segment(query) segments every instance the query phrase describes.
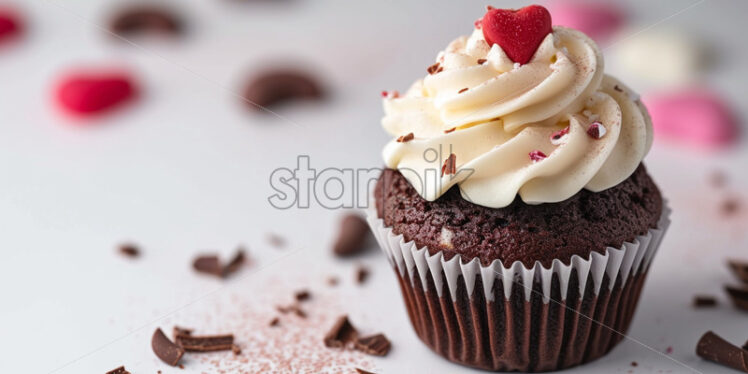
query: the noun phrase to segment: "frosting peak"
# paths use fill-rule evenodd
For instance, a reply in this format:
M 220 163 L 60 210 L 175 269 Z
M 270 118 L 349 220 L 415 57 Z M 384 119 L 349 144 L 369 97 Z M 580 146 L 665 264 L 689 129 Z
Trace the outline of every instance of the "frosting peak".
M 534 204 L 566 200 L 584 188 L 597 192 L 614 186 L 631 175 L 651 147 L 652 135 L 651 124 L 646 110 L 628 88 L 613 78 L 603 74 L 603 57 L 596 44 L 581 32 L 556 26 L 542 41 L 530 61 L 524 64 L 514 63 L 497 43 L 489 46 L 479 28 L 470 37 L 457 38 L 438 54 L 436 63 L 425 78 L 418 81 L 402 96 L 384 98 L 383 128 L 396 138 L 413 132 L 415 138 L 406 142 L 394 140 L 387 144 L 383 153 L 386 166 L 400 171 L 423 198 L 432 202 L 457 183 L 464 198 L 477 204 L 497 208 L 509 205 L 518 193 L 526 203 Z M 447 159 L 456 166 L 454 174 L 440 172 Z

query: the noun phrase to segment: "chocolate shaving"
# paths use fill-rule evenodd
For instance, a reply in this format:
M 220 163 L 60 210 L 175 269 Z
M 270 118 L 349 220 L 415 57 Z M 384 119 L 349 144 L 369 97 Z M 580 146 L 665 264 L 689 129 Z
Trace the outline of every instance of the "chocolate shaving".
M 302 318 L 306 318 L 307 314 L 297 305 L 295 304 L 291 304 L 293 305 L 285 306 L 277 306 L 276 308 L 280 313 L 284 314 L 293 313 L 299 317 Z
M 366 248 L 365 244 L 370 232 L 369 228 L 365 220 L 357 214 L 350 213 L 344 216 L 341 221 L 338 237 L 333 247 L 333 252 L 338 256 L 342 257 L 355 255 L 360 253 Z
M 241 348 L 237 345 L 233 344 L 231 349 L 232 351 L 235 355 L 240 355 L 242 351 L 241 352 Z
M 713 296 L 703 295 L 698 295 L 694 297 L 693 306 L 697 308 L 704 307 L 713 307 L 717 305 L 717 300 Z
M 237 271 L 245 261 L 246 257 L 245 252 L 241 247 L 231 260 L 226 265 L 222 265 L 217 255 L 205 255 L 197 257 L 193 262 L 193 267 L 196 271 L 212 275 L 223 278 L 225 278 Z
M 193 329 L 178 327 L 180 326 L 174 326 L 173 329 L 173 338 L 176 342 L 178 336 L 188 336 L 192 334 L 193 330 Z
M 748 288 L 741 288 L 730 286 L 725 286 L 725 289 L 730 297 L 735 307 L 744 311 L 748 311 Z
M 722 338 L 711 331 L 702 336 L 697 345 L 696 351 L 697 355 L 705 359 L 743 372 L 748 374 L 748 351 L 742 349 L 726 341 Z
M 488 59 L 479 59 L 478 58 L 477 63 L 480 65 L 484 64 L 487 60 Z
M 128 243 L 119 246 L 119 252 L 123 255 L 131 258 L 135 258 L 139 257 L 140 253 L 140 250 L 135 245 Z
M 315 100 L 320 99 L 324 97 L 324 93 L 317 81 L 310 76 L 302 72 L 291 70 L 272 70 L 263 72 L 258 75 L 246 85 L 243 97 L 247 106 L 258 111 L 264 111 L 266 107 L 272 107 L 282 103 L 298 99 Z
M 455 131 L 456 129 L 456 127 L 454 127 L 447 130 L 444 130 L 444 133 L 447 134 Z
M 428 74 L 434 74 L 438 72 L 438 71 L 441 67 L 439 62 L 436 63 L 428 67 L 427 70 Z
M 391 347 L 391 343 L 384 335 L 380 333 L 375 335 L 356 339 L 354 343 L 354 348 L 364 353 L 377 356 L 385 356 L 389 351 Z
M 615 90 L 619 92 L 624 92 L 624 90 L 617 85 L 615 85 L 614 87 L 614 91 Z
M 109 27 L 111 32 L 119 36 L 128 37 L 148 33 L 168 35 L 172 36 L 182 33 L 184 30 L 183 22 L 174 14 L 166 9 L 150 6 L 140 6 L 123 10 L 112 19 Z
M 410 141 L 414 139 L 414 133 L 411 132 L 406 135 L 405 135 L 398 137 L 397 142 L 402 143 L 404 143 Z
M 748 262 L 733 259 L 728 261 L 728 264 L 732 272 L 737 278 L 743 282 L 748 284 Z
M 154 353 L 164 362 L 171 366 L 176 366 L 186 350 L 183 348 L 169 340 L 160 328 L 157 328 L 152 337 L 151 345 Z
M 358 333 L 354 326 L 348 320 L 347 316 L 340 316 L 338 319 L 330 330 L 323 339 L 325 346 L 332 348 L 342 348 L 356 340 Z
M 185 335 L 178 335 L 176 339 L 176 344 L 182 347 L 185 351 L 196 352 L 223 351 L 221 350 L 232 350 L 234 345 L 233 343 L 234 337 L 231 333 L 226 335 L 203 336 Z
M 467 91 L 468 90 L 467 86 L 466 88 L 464 88 L 458 91 L 458 94 L 460 94 Z
M 277 317 L 275 317 L 270 321 L 269 326 L 274 327 L 279 325 L 280 323 L 280 319 Z
M 456 156 L 453 152 L 445 161 L 442 167 L 441 172 L 441 176 L 448 175 L 454 175 L 456 172 Z
M 357 284 L 362 284 L 367 280 L 370 273 L 368 269 L 366 267 L 360 266 L 359 266 L 356 271 L 355 279 Z
M 444 69 L 441 65 L 436 71 L 436 73 L 439 73 L 443 71 Z
M 305 301 L 311 298 L 311 294 L 310 291 L 306 290 L 299 290 L 301 291 L 297 291 L 294 296 L 297 301 Z
M 126 370 L 124 366 L 121 366 L 117 368 L 109 371 L 105 374 L 130 374 L 130 372 Z
M 355 368 L 357 374 L 375 374 L 375 373 L 367 371 L 363 369 L 357 368 Z

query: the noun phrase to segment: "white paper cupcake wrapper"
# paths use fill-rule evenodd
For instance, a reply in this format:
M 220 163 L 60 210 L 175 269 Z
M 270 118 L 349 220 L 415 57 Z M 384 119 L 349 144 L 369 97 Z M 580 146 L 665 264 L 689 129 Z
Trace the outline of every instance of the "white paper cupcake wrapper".
M 608 287 L 612 290 L 619 276 L 623 285 L 629 277 L 647 270 L 670 223 L 670 210 L 664 201 L 662 214 L 656 229 L 651 229 L 644 235 L 637 236 L 633 241 L 624 243 L 621 248 L 608 247 L 603 255 L 594 251 L 587 260 L 575 254 L 568 265 L 564 264 L 559 260 L 553 260 L 551 268 L 544 268 L 539 261 L 529 270 L 519 260 L 506 267 L 501 260 L 496 260 L 488 266 L 483 266 L 477 258 L 465 263 L 459 254 L 446 261 L 441 250 L 432 256 L 426 247 L 418 248 L 413 241 L 405 242 L 403 236 L 395 233 L 378 217 L 375 209 L 368 209 L 367 220 L 381 248 L 387 256 L 392 266 L 396 267 L 403 277 L 408 272 L 412 284 L 415 276 L 419 276 L 422 285 L 428 285 L 427 276 L 432 277 L 438 296 L 442 297 L 443 281 L 446 280 L 449 292 L 453 302 L 457 299 L 458 280 L 461 274 L 469 296 L 473 294 L 476 276 L 480 275 L 482 279 L 483 291 L 487 300 L 494 301 L 493 287 L 495 279 L 523 280 L 520 286 L 514 281 L 503 282 L 505 297 L 509 299 L 515 286 L 524 288 L 525 299 L 529 302 L 533 289 L 532 285 L 535 280 L 541 283 L 544 304 L 550 301 L 553 274 L 557 275 L 560 286 L 562 300 L 566 299 L 573 269 L 576 270 L 580 295 L 584 294 L 588 277 L 593 280 L 594 294 L 598 296 L 605 274 L 609 277 Z

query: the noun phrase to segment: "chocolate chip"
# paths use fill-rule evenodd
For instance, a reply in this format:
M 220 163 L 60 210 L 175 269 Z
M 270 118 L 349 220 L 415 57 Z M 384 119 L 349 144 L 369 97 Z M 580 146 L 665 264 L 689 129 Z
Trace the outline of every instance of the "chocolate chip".
M 357 368 L 355 368 L 357 374 L 375 374 L 375 373 L 367 371 L 363 369 Z
M 124 366 L 121 366 L 117 368 L 109 371 L 105 374 L 130 374 L 130 372 L 126 370 Z
M 245 261 L 246 257 L 245 252 L 242 248 L 239 248 L 233 258 L 226 265 L 222 265 L 218 255 L 203 255 L 196 258 L 193 262 L 193 268 L 199 272 L 212 275 L 223 278 L 227 277 L 238 270 Z
M 368 268 L 367 268 L 363 266 L 359 266 L 356 271 L 355 280 L 357 284 L 363 284 L 368 278 L 370 272 L 369 272 Z
M 364 353 L 377 356 L 385 356 L 389 351 L 391 347 L 391 343 L 384 335 L 380 333 L 375 335 L 356 339 L 354 343 L 354 348 Z
M 233 343 L 234 337 L 232 334 L 208 336 L 196 336 L 189 334 L 191 335 L 178 335 L 175 340 L 177 345 L 181 346 L 185 351 L 198 352 L 220 351 L 225 350 L 232 350 L 234 345 Z
M 184 30 L 183 22 L 173 13 L 165 9 L 149 6 L 142 6 L 123 10 L 112 19 L 110 26 L 110 31 L 117 35 L 126 37 L 144 34 L 161 34 L 173 36 L 182 33 Z
M 717 305 L 717 301 L 715 297 L 704 295 L 698 295 L 694 297 L 693 306 L 697 308 L 704 307 L 713 307 Z
M 296 99 L 320 99 L 323 95 L 322 89 L 314 79 L 304 73 L 290 70 L 275 70 L 261 73 L 248 83 L 244 92 L 244 98 L 248 101 L 247 105 L 253 109 L 260 110 L 265 107 L 271 107 L 284 102 Z
M 396 141 L 400 143 L 404 143 L 410 141 L 414 139 L 414 132 L 413 134 L 412 132 L 405 135 L 398 137 Z
M 734 259 L 728 261 L 728 264 L 733 274 L 740 280 L 745 283 L 748 283 L 748 262 Z
M 325 346 L 332 348 L 343 348 L 350 343 L 351 343 L 358 337 L 358 333 L 354 326 L 348 320 L 347 316 L 340 316 L 338 319 L 330 330 L 323 339 Z
M 310 299 L 311 295 L 310 291 L 306 290 L 299 290 L 301 291 L 297 291 L 294 296 L 297 301 L 305 301 L 309 299 Z
M 360 215 L 351 213 L 344 216 L 341 221 L 338 237 L 333 247 L 333 252 L 338 256 L 342 257 L 355 255 L 361 253 L 366 247 L 365 245 L 370 231 L 366 222 Z
M 725 286 L 725 289 L 730 297 L 733 303 L 737 308 L 748 312 L 748 288 L 739 288 L 731 286 Z
M 176 366 L 178 362 L 185 352 L 183 348 L 169 340 L 160 328 L 157 328 L 153 334 L 151 343 L 154 353 L 164 362 L 171 366 Z
M 711 331 L 709 331 L 699 340 L 696 351 L 697 355 L 705 359 L 743 372 L 748 374 L 748 351 L 742 349 L 726 341 Z
M 137 258 L 140 254 L 140 250 L 134 244 L 126 243 L 121 245 L 120 245 L 118 249 L 121 254 L 127 257 L 133 258 Z
M 441 172 L 441 176 L 448 175 L 452 175 L 456 173 L 456 156 L 453 152 L 445 161 L 442 167 Z

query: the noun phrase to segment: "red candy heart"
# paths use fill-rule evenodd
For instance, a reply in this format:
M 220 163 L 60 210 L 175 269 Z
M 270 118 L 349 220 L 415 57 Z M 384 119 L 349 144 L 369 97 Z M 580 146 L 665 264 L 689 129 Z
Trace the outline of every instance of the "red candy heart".
M 22 31 L 22 25 L 20 20 L 17 14 L 12 11 L 0 8 L 0 44 L 6 41 L 10 40 L 19 35 Z
M 517 63 L 524 64 L 530 61 L 538 47 L 546 36 L 552 32 L 552 25 L 551 16 L 547 9 L 538 5 L 532 5 L 516 10 L 490 8 L 481 21 L 481 26 L 485 39 L 489 45 L 499 44 L 510 59 Z
M 137 89 L 132 79 L 128 74 L 119 72 L 113 73 L 80 73 L 68 75 L 62 79 L 56 90 L 56 98 L 60 106 L 71 114 L 82 115 L 96 114 L 113 109 L 135 98 L 137 94 Z

